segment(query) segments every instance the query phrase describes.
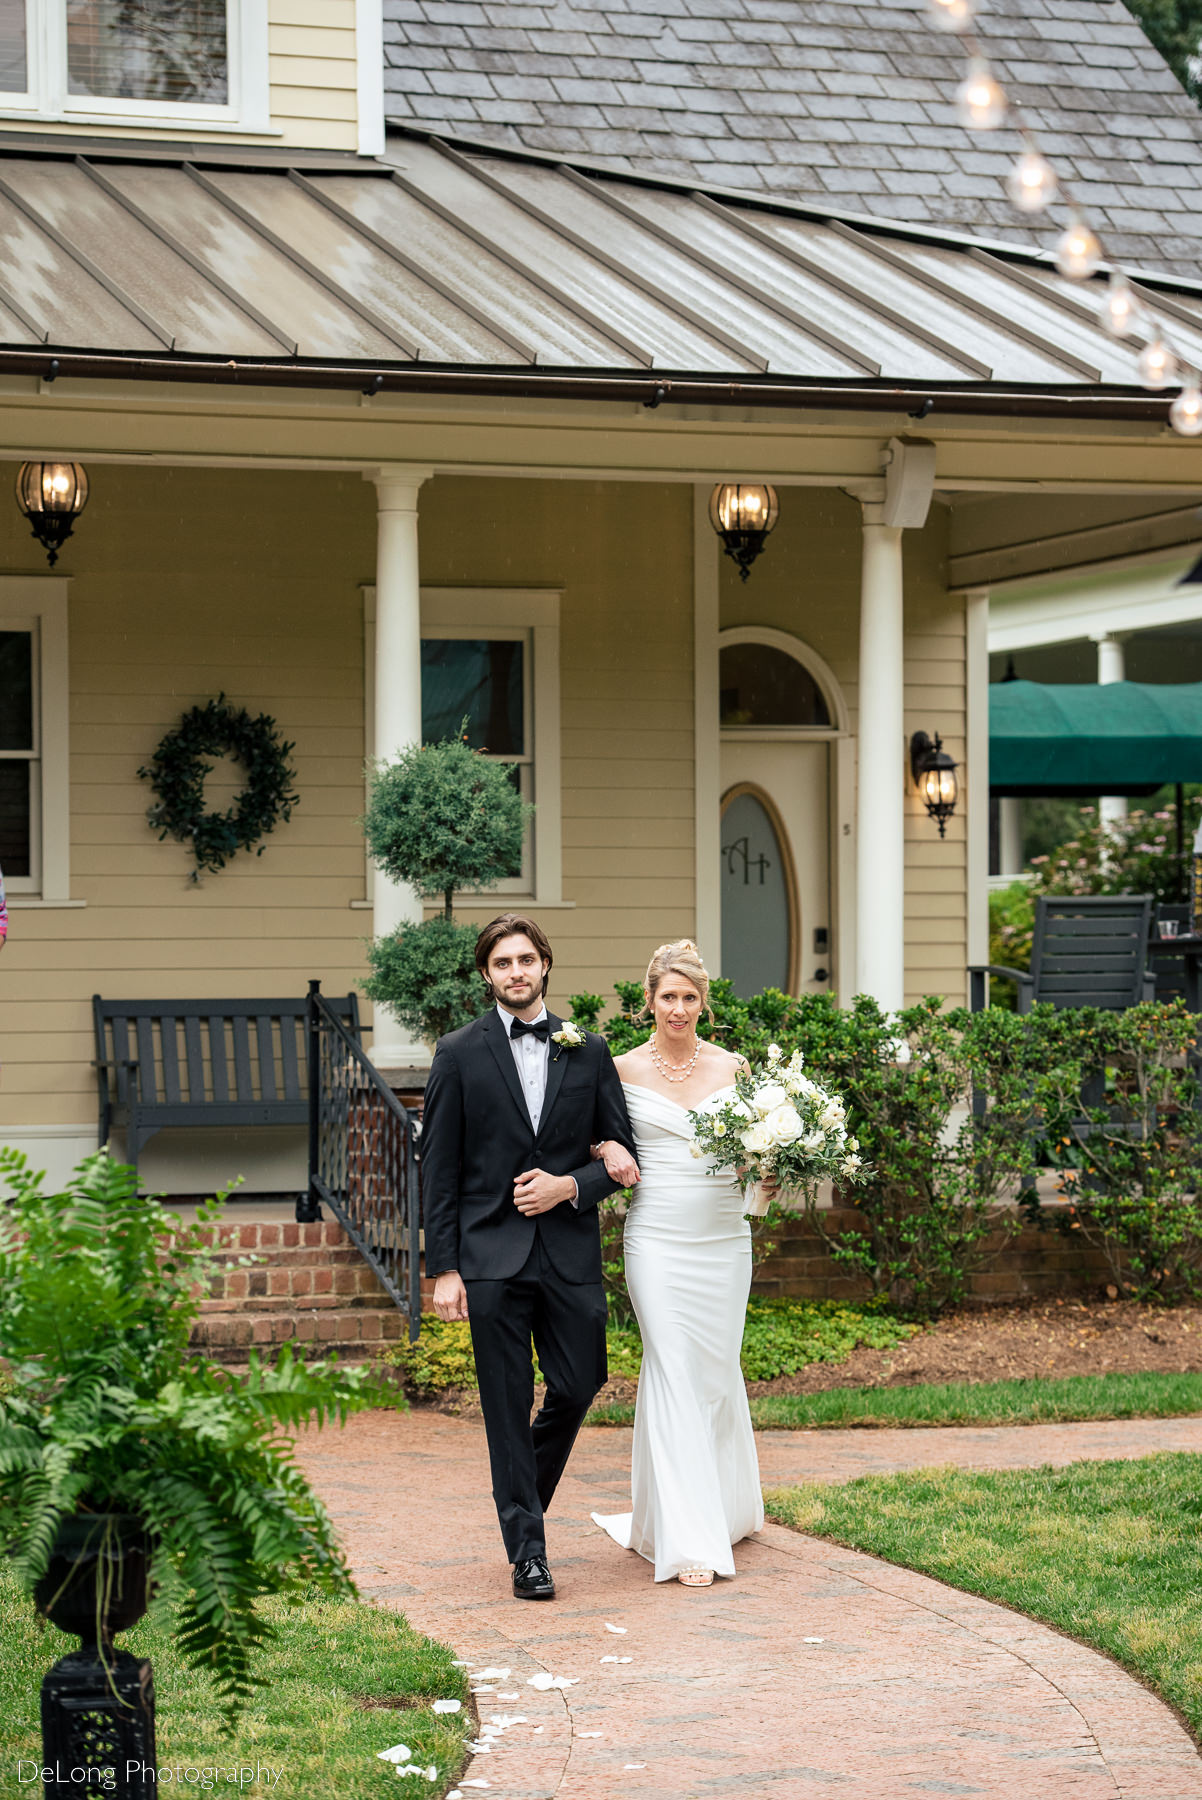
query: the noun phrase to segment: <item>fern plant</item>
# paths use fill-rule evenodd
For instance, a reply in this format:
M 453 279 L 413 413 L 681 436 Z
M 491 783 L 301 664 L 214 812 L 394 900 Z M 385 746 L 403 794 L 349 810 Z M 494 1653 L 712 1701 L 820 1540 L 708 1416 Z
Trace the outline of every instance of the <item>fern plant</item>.
M 271 1366 L 252 1353 L 248 1373 L 241 1377 L 187 1355 L 190 1330 L 216 1265 L 207 1240 L 222 1203 L 209 1201 L 189 1224 L 152 1199 L 138 1198 L 135 1171 L 98 1152 L 80 1164 L 64 1191 L 48 1194 L 21 1154 L 0 1149 L 0 1178 L 13 1197 L 0 1211 L 0 1355 L 8 1364 L 8 1381 L 0 1392 L 0 1544 L 28 1590 L 46 1571 L 60 1523 L 76 1514 L 140 1514 L 150 1534 L 152 1608 L 171 1617 L 185 1659 L 212 1675 L 231 1722 L 255 1686 L 254 1652 L 272 1635 L 256 1604 L 265 1596 L 297 1594 L 313 1586 L 333 1596 L 354 1595 L 353 1585 L 327 1513 L 292 1460 L 288 1434 L 304 1422 L 343 1418 L 376 1397 L 364 1375 L 322 1363 L 307 1365 L 284 1346 Z

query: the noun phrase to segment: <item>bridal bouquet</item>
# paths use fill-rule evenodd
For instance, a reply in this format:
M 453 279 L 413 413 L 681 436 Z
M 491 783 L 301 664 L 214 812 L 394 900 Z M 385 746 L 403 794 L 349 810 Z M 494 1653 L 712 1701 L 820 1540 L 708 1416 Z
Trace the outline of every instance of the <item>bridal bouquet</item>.
M 766 1177 L 774 1179 L 782 1193 L 811 1190 L 820 1179 L 834 1179 L 844 1186 L 863 1181 L 869 1172 L 861 1160 L 857 1138 L 848 1135 L 843 1101 L 804 1075 L 802 1054 L 798 1049 L 786 1061 L 778 1045 L 769 1045 L 766 1061 L 736 1075 L 734 1097 L 689 1113 L 694 1129 L 694 1156 L 710 1158 L 711 1172 L 730 1170 L 736 1174 L 744 1191 Z

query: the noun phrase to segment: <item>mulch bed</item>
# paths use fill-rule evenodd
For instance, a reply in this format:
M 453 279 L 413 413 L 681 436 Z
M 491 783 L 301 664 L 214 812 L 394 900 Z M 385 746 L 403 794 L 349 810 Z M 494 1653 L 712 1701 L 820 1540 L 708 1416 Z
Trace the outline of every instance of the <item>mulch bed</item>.
M 749 1395 L 805 1394 L 845 1387 L 891 1387 L 958 1382 L 985 1382 L 1028 1377 L 1059 1377 L 1124 1372 L 1202 1372 L 1202 1305 L 1161 1308 L 1129 1302 L 1062 1300 L 970 1309 L 940 1320 L 907 1342 L 885 1351 L 859 1348 L 840 1364 L 816 1363 L 791 1376 L 748 1384 Z M 420 1403 L 460 1417 L 480 1416 L 475 1391 L 453 1391 Z M 628 1379 L 613 1379 L 602 1390 L 597 1403 L 633 1402 L 638 1384 Z

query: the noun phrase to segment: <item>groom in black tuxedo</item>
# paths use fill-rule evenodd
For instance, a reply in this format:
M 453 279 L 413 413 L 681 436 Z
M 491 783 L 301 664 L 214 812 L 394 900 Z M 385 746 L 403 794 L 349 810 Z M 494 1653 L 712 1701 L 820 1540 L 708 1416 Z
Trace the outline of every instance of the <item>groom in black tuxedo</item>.
M 495 1004 L 480 1018 L 439 1040 L 427 1084 L 421 1143 L 426 1273 L 435 1276 L 434 1307 L 441 1320 L 469 1320 L 490 1457 L 493 1492 L 517 1598 L 552 1599 L 556 1590 L 546 1560 L 544 1517 L 587 1409 L 607 1378 L 604 1295 L 597 1205 L 616 1185 L 590 1148 L 603 1140 L 620 1145 L 628 1160 L 621 1186 L 638 1181 L 631 1129 L 619 1079 L 603 1038 L 576 1032 L 578 1042 L 556 1041 L 564 1023 L 544 1006 L 553 953 L 536 921 L 507 913 L 483 928 L 476 947 L 476 965 Z M 533 1423 L 532 1337 L 546 1387 L 545 1401 Z

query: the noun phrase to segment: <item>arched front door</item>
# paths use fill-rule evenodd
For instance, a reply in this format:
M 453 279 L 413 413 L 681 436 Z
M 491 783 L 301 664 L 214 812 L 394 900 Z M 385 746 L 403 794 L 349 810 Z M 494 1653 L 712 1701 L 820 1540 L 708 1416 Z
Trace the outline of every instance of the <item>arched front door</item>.
M 838 725 L 825 691 L 783 634 L 765 632 L 762 639 L 743 631 L 725 634 L 720 650 L 722 819 L 721 846 L 722 972 L 745 997 L 771 985 L 796 994 L 828 991 L 832 961 L 829 864 L 831 756 Z

